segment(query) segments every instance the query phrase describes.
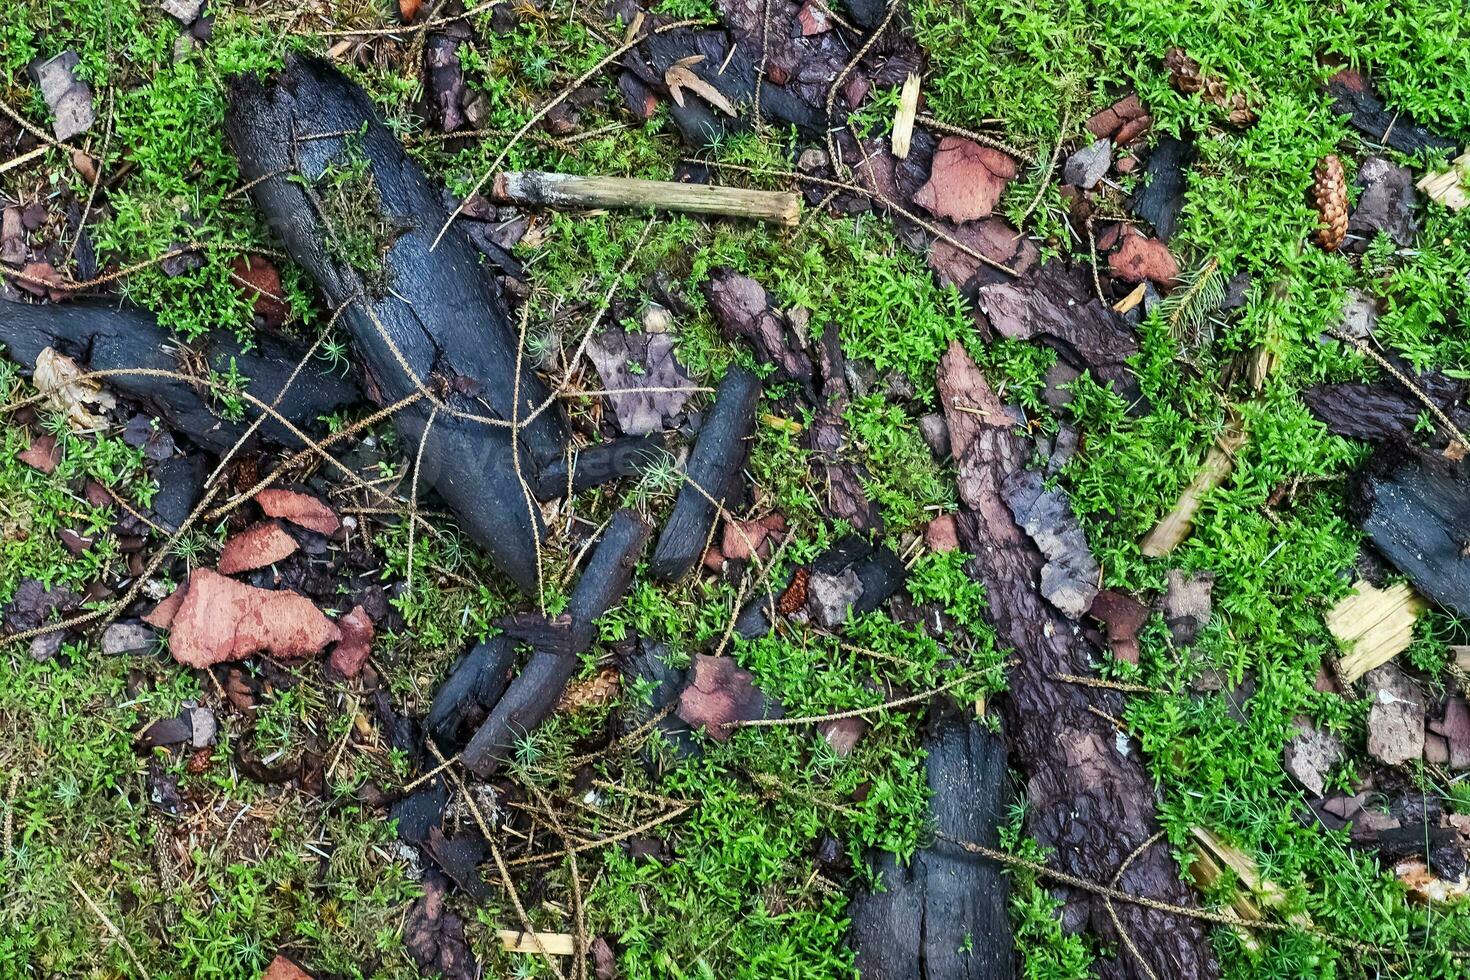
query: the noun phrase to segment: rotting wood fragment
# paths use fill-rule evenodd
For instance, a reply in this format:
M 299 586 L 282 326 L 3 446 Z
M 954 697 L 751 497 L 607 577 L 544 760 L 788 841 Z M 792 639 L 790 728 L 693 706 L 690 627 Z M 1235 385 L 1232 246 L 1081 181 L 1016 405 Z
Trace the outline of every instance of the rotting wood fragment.
M 674 507 L 661 532 L 648 568 L 655 579 L 673 582 L 688 573 L 702 557 L 719 509 L 728 502 L 740 484 L 744 462 L 755 421 L 755 408 L 761 393 L 760 381 L 746 369 L 736 366 L 730 368 L 716 390 L 714 401 L 697 436 L 685 470 L 685 481 L 676 498 Z
M 1369 79 L 1357 70 L 1345 69 L 1330 77 L 1327 84 L 1328 93 L 1333 97 L 1335 113 L 1349 117 L 1349 123 L 1374 142 L 1380 142 L 1408 155 L 1427 149 L 1447 156 L 1455 147 L 1454 143 L 1418 124 L 1411 116 L 1396 109 L 1390 109 L 1376 93 Z
M 586 176 L 536 171 L 516 171 L 497 174 L 492 185 L 491 198 L 497 202 L 558 209 L 647 209 L 713 215 L 771 222 L 793 228 L 800 221 L 800 196 L 797 192 L 775 191 L 607 176 Z
M 1338 661 L 1338 674 L 1343 683 L 1353 683 L 1369 671 L 1388 661 L 1408 646 L 1412 640 L 1415 621 L 1428 607 L 1408 584 L 1400 583 L 1380 590 L 1364 579 L 1354 584 L 1352 592 L 1332 607 L 1325 616 L 1326 625 L 1333 636 L 1349 651 Z
M 1028 803 L 1026 832 L 1056 852 L 1052 861 L 1059 870 L 1096 882 L 1118 878 L 1118 886 L 1133 894 L 1171 904 L 1194 907 L 1195 896 L 1182 882 L 1166 841 L 1156 839 L 1155 786 L 1136 749 L 1122 743 L 1107 717 L 1118 717 L 1123 711 L 1121 693 L 1055 681 L 1054 675 L 1086 675 L 1099 654 L 1037 591 L 1044 557 L 1014 519 L 1001 491 L 1006 481 L 1024 467 L 1033 450 L 962 345 L 955 341 L 940 361 L 937 384 L 947 418 L 963 507 L 958 518 L 962 546 L 974 556 L 968 570 L 987 590 L 987 614 L 1000 642 L 1018 654 L 1007 676 L 1007 691 L 998 697 L 1012 762 L 1026 780 Z M 1134 904 L 1108 906 L 1104 899 L 1064 889 L 1063 927 L 1071 932 L 1089 929 L 1117 952 L 1096 960 L 1101 976 L 1121 978 L 1177 977 L 1212 978 L 1220 974 L 1207 931 L 1199 921 Z M 1129 936 L 1137 955 L 1121 942 L 1113 916 Z

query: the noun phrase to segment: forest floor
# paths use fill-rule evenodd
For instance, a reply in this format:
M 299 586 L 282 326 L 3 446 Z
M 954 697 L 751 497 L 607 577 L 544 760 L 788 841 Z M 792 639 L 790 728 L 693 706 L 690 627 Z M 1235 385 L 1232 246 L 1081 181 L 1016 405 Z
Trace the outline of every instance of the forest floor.
M 486 976 L 551 976 L 536 948 L 511 952 L 497 935 L 524 917 L 538 932 L 594 939 L 587 969 L 600 977 L 851 977 L 846 919 L 874 852 L 908 858 L 933 841 L 922 745 L 927 704 L 945 698 L 994 728 L 1011 652 L 997 638 L 948 518 L 964 508 L 945 442 L 920 423 L 941 417 L 935 370 L 953 341 L 1025 416 L 1049 485 L 1066 492 L 1098 569 L 1098 585 L 1143 610 L 1126 631 L 1077 618 L 1098 649 L 1095 677 L 1130 689 L 1116 724 L 1157 790 L 1158 824 L 1203 905 L 1312 927 L 1253 932 L 1220 926 L 1211 935 L 1222 974 L 1233 977 L 1466 976 L 1470 905 L 1423 899 L 1426 877 L 1454 890 L 1444 864 L 1390 849 L 1374 833 L 1470 829 L 1470 720 L 1455 647 L 1470 643 L 1452 602 L 1414 604 L 1393 679 L 1342 685 L 1327 615 L 1364 578 L 1385 587 L 1405 580 L 1371 553 L 1353 491 L 1373 445 L 1329 430 L 1331 406 L 1350 380 L 1401 399 L 1403 391 L 1376 360 L 1330 334 L 1347 332 L 1425 383 L 1451 418 L 1470 378 L 1470 216 L 1415 191 L 1333 251 L 1316 242 L 1325 158 L 1340 157 L 1353 213 L 1365 212 L 1370 157 L 1414 178 L 1443 170 L 1470 138 L 1470 20 L 1454 0 L 900 0 L 891 31 L 919 52 L 923 115 L 1009 147 L 1014 173 L 999 181 L 993 216 L 1021 230 L 1043 261 L 1082 270 L 1083 301 L 1128 311 L 1124 386 L 1081 371 L 1054 345 L 1006 335 L 976 310 L 976 281 L 934 272 L 911 229 L 790 175 L 810 171 L 812 143 L 790 127 L 762 124 L 692 152 L 652 94 L 643 118 L 606 58 L 628 26 L 576 0 L 477 6 L 458 22 L 449 67 L 425 80 L 434 19 L 463 9 L 427 3 L 412 18 L 381 0 L 211 3 L 187 26 L 164 9 L 189 2 L 22 0 L 0 8 L 5 299 L 67 301 L 71 284 L 145 308 L 182 342 L 227 329 L 319 340 L 312 364 L 353 374 L 353 345 L 246 194 L 224 130 L 229 77 L 271 73 L 293 52 L 328 58 L 370 94 L 376 109 L 429 177 L 461 198 L 498 168 L 658 178 L 804 191 L 803 220 L 794 228 L 654 212 L 495 214 L 518 271 L 505 281 L 525 314 L 528 363 L 585 391 L 610 386 L 590 365 L 569 362 L 594 318 L 633 335 L 670 334 L 684 379 L 706 391 L 732 364 L 766 379 L 738 516 L 757 522 L 771 545 L 748 561 L 752 523 L 717 535 L 702 568 L 671 586 L 640 569 L 598 633 L 560 710 L 517 744 L 511 764 L 493 782 L 453 782 L 446 827 L 502 811 L 514 890 L 486 857 L 484 893 L 458 882 L 440 928 Z M 423 869 L 431 862 L 399 837 L 388 808 L 431 767 L 404 750 L 393 728 L 422 717 L 455 661 L 526 601 L 432 498 L 418 499 L 412 449 L 382 423 L 338 454 L 393 497 L 392 508 L 315 465 L 294 470 L 292 484 L 328 502 L 351 530 L 336 537 L 293 533 L 293 585 L 338 617 L 361 605 L 374 620 L 370 664 L 347 672 L 266 658 L 191 670 L 172 657 L 164 635 L 105 652 L 97 622 L 0 649 L 0 976 L 258 976 L 279 953 L 314 976 L 428 976 L 413 930 L 424 928 Z M 81 425 L 54 403 L 12 412 L 35 392 L 30 369 L 0 358 L 0 606 L 11 634 L 127 598 L 119 622 L 130 626 L 198 568 L 215 568 L 240 516 L 196 525 L 166 545 L 163 462 L 191 454 L 190 435 L 130 424 L 130 411 Z M 804 434 L 817 420 L 800 381 L 730 336 L 707 288 L 730 270 L 760 282 L 772 310 L 804 342 L 837 330 L 851 385 L 841 454 L 881 519 L 865 533 L 908 567 L 897 603 L 839 624 L 802 623 L 756 640 L 729 639 L 728 625 L 747 597 L 774 588 L 852 531 Z M 681 669 L 694 655 L 727 652 L 791 719 L 864 710 L 855 743 L 811 724 L 765 726 L 648 764 L 619 721 L 647 694 L 642 682 L 614 682 L 632 654 L 653 643 Z M 545 510 L 551 611 L 564 601 L 583 546 L 619 505 L 667 516 L 680 476 L 666 467 L 583 494 Z M 1031 869 L 1009 871 L 1018 966 L 1029 978 L 1085 977 L 1117 944 L 1062 927 L 1060 900 Z M 1328 81 L 1346 68 L 1366 79 L 1403 125 L 1442 135 L 1455 148 L 1400 149 L 1334 111 Z M 95 117 L 83 132 L 49 145 L 57 117 L 27 69 L 73 50 Z M 1134 93 L 1152 125 L 1119 147 L 1087 190 L 1070 184 L 1099 114 Z M 1228 475 L 1205 493 L 1186 539 L 1157 555 L 1142 545 L 1222 439 L 1233 447 Z M 1187 145 L 1171 235 L 1131 212 L 1152 154 L 1173 137 Z M 846 125 L 851 134 L 888 140 L 903 80 L 878 66 Z M 1415 402 L 1390 440 L 1455 457 L 1458 434 Z M 1410 684 L 1412 751 L 1385 750 L 1374 708 Z M 1020 779 L 1001 848 L 1040 861 Z M 614 409 L 594 394 L 567 400 L 578 432 L 613 426 Z M 1162 598 L 1207 582 L 1183 644 Z M 1138 227 L 1174 266 L 1132 269 L 1120 258 Z M 837 31 L 853 55 L 869 32 L 830 23 L 820 4 L 800 5 L 814 36 Z M 1200 828 L 1241 862 L 1212 881 L 1201 874 Z M 652 10 L 720 24 L 714 0 L 660 0 Z M 708 394 L 653 405 L 669 429 L 685 428 Z M 213 373 L 216 409 L 250 416 L 228 371 Z M 590 71 L 574 97 L 501 152 L 547 102 Z M 248 453 L 232 491 L 280 457 Z M 1298 765 L 1289 749 L 1310 737 L 1320 765 Z M 339 432 L 370 410 L 356 407 L 325 421 Z

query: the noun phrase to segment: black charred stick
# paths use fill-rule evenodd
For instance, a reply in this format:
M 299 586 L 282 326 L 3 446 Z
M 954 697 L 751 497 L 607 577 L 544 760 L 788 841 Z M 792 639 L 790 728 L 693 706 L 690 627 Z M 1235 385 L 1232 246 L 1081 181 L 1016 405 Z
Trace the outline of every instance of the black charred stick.
M 227 373 L 232 366 L 247 379 L 245 390 L 268 405 L 274 402 L 307 350 L 300 345 L 261 330 L 248 353 L 231 331 L 218 329 L 191 343 L 175 337 L 144 310 L 105 301 L 77 300 L 60 304 L 40 305 L 0 301 L 0 343 L 9 357 L 33 369 L 42 350 L 48 347 L 74 360 L 81 369 L 89 371 L 159 369 L 195 376 L 204 368 Z M 174 431 L 217 453 L 230 449 L 243 435 L 260 409 L 248 404 L 245 421 L 231 421 L 217 413 L 205 390 L 182 380 L 122 374 L 102 379 L 102 384 L 167 422 Z M 355 383 L 322 369 L 320 363 L 308 363 L 274 409 L 302 430 L 314 434 L 323 431 L 319 418 L 362 401 Z M 259 437 L 287 446 L 300 446 L 300 440 L 273 418 L 257 429 Z
M 562 653 L 534 650 L 528 663 L 510 685 L 462 753 L 464 767 L 482 777 L 489 777 L 513 749 L 515 740 L 535 728 L 552 711 L 579 666 L 578 655 L 590 646 L 595 633 L 595 620 L 620 600 L 630 583 L 634 567 L 652 529 L 635 512 L 625 509 L 617 511 L 583 572 L 572 595 L 565 615 L 570 619 L 570 644 Z
M 760 382 L 750 371 L 732 366 L 717 388 L 713 405 L 698 434 L 686 468 L 687 481 L 678 494 L 674 508 L 661 533 L 649 567 L 654 578 L 673 582 L 688 573 L 702 555 L 719 510 L 716 504 L 724 505 L 739 485 L 743 463 L 754 426 L 756 405 L 761 391 Z
M 622 477 L 636 475 L 669 456 L 663 434 L 654 434 L 618 438 L 583 448 L 573 453 L 569 461 L 565 456 L 557 458 L 543 467 L 533 488 L 537 499 L 544 501 L 562 498 L 567 495 L 569 484 L 572 494 Z M 570 485 L 568 478 L 569 468 L 571 472 Z
M 367 94 L 335 69 L 321 61 L 293 56 L 271 82 L 241 76 L 231 80 L 225 129 L 252 196 L 293 259 L 311 274 L 331 308 L 348 302 L 340 322 L 351 335 L 372 395 L 383 404 L 427 391 L 428 396 L 401 410 L 394 419 L 403 441 L 419 456 L 418 486 L 434 488 L 456 514 L 464 530 L 527 592 L 537 587 L 536 552 L 541 530 L 540 510 L 528 504 L 522 480 L 534 487 L 542 465 L 561 456 L 567 435 L 555 405 L 518 430 L 519 452 L 513 451 L 511 429 L 464 417 L 477 414 L 503 422 L 529 418 L 549 393 L 517 355 L 517 337 L 504 302 L 463 228 L 456 223 L 434 244 L 447 216 L 440 196 L 379 117 Z
M 436 693 L 424 723 L 426 736 L 433 738 L 443 753 L 453 754 L 460 745 L 459 733 L 467 720 L 480 709 L 481 715 L 498 701 L 508 684 L 515 661 L 514 645 L 508 636 L 498 636 L 478 644 L 459 661 Z

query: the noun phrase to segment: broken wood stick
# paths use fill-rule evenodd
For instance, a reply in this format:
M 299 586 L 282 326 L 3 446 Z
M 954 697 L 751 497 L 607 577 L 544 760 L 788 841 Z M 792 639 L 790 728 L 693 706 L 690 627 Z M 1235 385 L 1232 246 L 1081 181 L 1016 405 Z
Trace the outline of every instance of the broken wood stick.
M 479 643 L 460 659 L 435 694 L 424 723 L 425 734 L 433 739 L 442 752 L 453 755 L 463 743 L 459 735 L 467 729 L 472 733 L 483 720 L 485 714 L 499 699 L 508 685 L 515 662 L 515 647 L 510 637 L 501 635 Z
M 899 103 L 895 113 L 891 141 L 892 155 L 901 160 L 907 158 L 910 152 L 920 93 L 921 79 L 917 73 L 909 72 L 900 93 Z
M 606 176 L 587 176 L 537 171 L 499 173 L 494 179 L 490 197 L 497 202 L 558 209 L 649 209 L 714 215 L 772 222 L 791 228 L 800 222 L 800 193 Z
M 1246 444 L 1248 437 L 1243 424 L 1237 419 L 1232 419 L 1206 455 L 1204 462 L 1173 507 L 1143 539 L 1140 546 L 1143 554 L 1148 557 L 1162 557 L 1177 548 L 1192 532 L 1194 521 L 1206 495 L 1223 484 L 1233 470 L 1235 456 Z
M 571 636 L 564 647 L 552 650 L 534 649 L 528 662 L 497 701 L 461 755 L 465 769 L 487 779 L 514 749 L 515 741 L 530 732 L 550 714 L 580 664 L 579 654 L 590 646 L 595 633 L 594 621 L 620 600 L 629 585 L 637 559 L 652 529 L 635 511 L 624 508 L 616 512 L 577 583 L 565 612 L 550 623 L 564 623 Z
M 662 581 L 676 581 L 688 573 L 703 555 L 720 507 L 724 506 L 739 485 L 748 443 L 755 425 L 755 409 L 762 389 L 758 377 L 737 365 L 730 368 L 716 390 L 714 403 L 698 434 L 686 467 L 685 480 L 659 538 L 650 565 L 651 575 Z
M 144 373 L 154 371 L 202 377 L 204 372 L 237 372 L 247 379 L 245 389 L 299 428 L 313 434 L 325 431 L 319 419 L 360 402 L 363 395 L 353 382 L 309 362 L 281 396 L 289 377 L 306 355 L 306 347 L 262 330 L 248 352 L 231 330 L 215 330 L 190 343 L 173 335 L 144 310 L 103 300 L 74 300 L 44 305 L 0 301 L 0 342 L 9 357 L 33 370 L 46 347 L 73 359 L 84 371 L 118 371 L 100 380 L 109 388 L 165 421 L 174 431 L 219 454 L 233 447 L 249 428 L 250 420 L 230 420 L 220 413 L 218 405 L 185 379 Z M 280 421 L 270 417 L 259 427 L 258 436 L 278 444 L 294 446 L 301 442 Z
M 537 955 L 544 954 L 555 956 L 571 956 L 576 954 L 576 936 L 564 933 L 538 933 L 532 934 L 519 930 L 497 930 L 496 935 L 506 952 Z

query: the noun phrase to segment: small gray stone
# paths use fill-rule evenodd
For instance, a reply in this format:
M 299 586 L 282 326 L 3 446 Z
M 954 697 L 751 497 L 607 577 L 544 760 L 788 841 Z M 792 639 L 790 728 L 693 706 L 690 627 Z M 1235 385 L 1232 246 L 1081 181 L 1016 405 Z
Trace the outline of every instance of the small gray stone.
M 797 162 L 798 169 L 804 172 L 809 173 L 821 170 L 827 167 L 829 160 L 827 153 L 819 148 L 811 147 L 802 151 Z
M 1284 752 L 1283 765 L 1287 773 L 1295 778 L 1315 796 L 1321 796 L 1325 790 L 1325 781 L 1332 769 L 1339 765 L 1344 755 L 1344 745 L 1338 737 L 1313 725 L 1309 719 L 1299 716 L 1292 721 L 1298 732 L 1288 743 Z
M 204 5 L 204 0 L 161 0 L 160 6 L 163 11 L 173 17 L 185 26 L 192 24 L 198 17 Z
M 937 413 L 931 413 L 918 418 L 918 426 L 922 437 L 936 458 L 941 460 L 947 458 L 951 451 L 949 434 L 947 424 L 943 416 Z
M 189 710 L 189 716 L 192 728 L 192 747 L 196 749 L 205 748 L 214 744 L 217 732 L 217 723 L 214 713 L 210 709 L 203 707 L 195 707 Z
M 30 642 L 29 653 L 32 659 L 37 662 L 45 662 L 54 658 L 59 651 L 64 641 L 64 631 L 58 631 L 37 636 Z
M 103 655 L 111 656 L 148 653 L 152 651 L 157 641 L 157 634 L 148 626 L 138 623 L 114 623 L 105 630 L 101 642 Z
M 862 582 L 856 572 L 850 567 L 838 575 L 815 571 L 809 576 L 807 604 L 817 622 L 828 629 L 839 626 L 846 621 L 855 602 L 861 597 L 863 590 Z
M 1354 288 L 1349 290 L 1342 312 L 1343 320 L 1338 330 L 1356 339 L 1364 340 L 1372 336 L 1378 322 L 1377 303 L 1369 296 L 1360 290 Z
M 1368 753 L 1388 765 L 1398 765 L 1421 758 L 1424 750 L 1425 720 L 1425 698 L 1418 685 L 1396 665 L 1388 663 L 1369 672 L 1364 678 L 1367 689 L 1373 693 L 1368 720 Z
M 1164 617 L 1175 643 L 1181 646 L 1188 646 L 1194 643 L 1200 631 L 1210 620 L 1212 613 L 1212 594 L 1214 575 L 1210 572 L 1188 573 L 1180 569 L 1170 569 L 1167 578 L 1167 589 L 1162 602 Z
M 1106 173 L 1111 165 L 1111 143 L 1109 139 L 1103 138 L 1069 156 L 1064 165 L 1064 183 L 1091 190 Z
M 53 130 L 57 140 L 64 141 L 85 132 L 92 126 L 95 117 L 92 106 L 92 94 L 89 86 L 76 77 L 75 72 L 80 57 L 73 51 L 67 50 L 48 60 L 31 62 L 29 72 L 54 116 Z

